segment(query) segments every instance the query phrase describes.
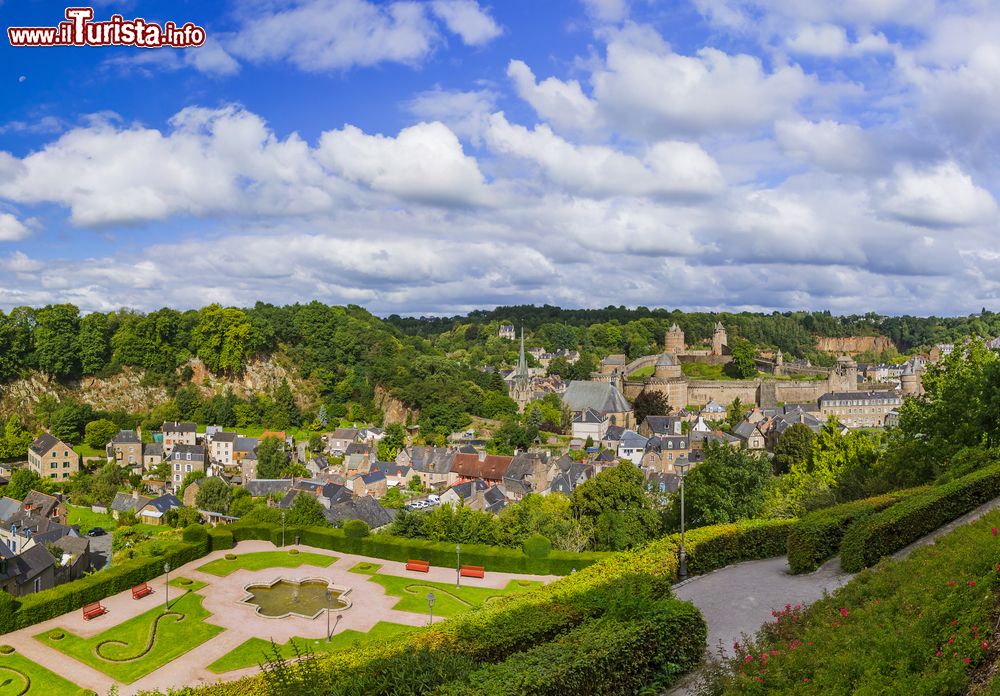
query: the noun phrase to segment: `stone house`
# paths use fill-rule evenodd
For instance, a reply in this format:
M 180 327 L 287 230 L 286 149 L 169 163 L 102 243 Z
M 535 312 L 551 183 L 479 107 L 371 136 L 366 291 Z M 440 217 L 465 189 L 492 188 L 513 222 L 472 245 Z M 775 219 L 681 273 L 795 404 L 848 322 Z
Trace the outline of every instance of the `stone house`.
M 127 466 L 131 468 L 140 468 L 143 464 L 143 448 L 139 434 L 134 430 L 119 430 L 108 445 L 108 456 L 113 457 L 118 466 Z
M 176 445 L 180 444 L 192 446 L 197 444 L 197 425 L 192 422 L 174 422 L 164 422 L 161 426 L 161 430 L 163 437 L 163 450 L 165 455 L 169 456 Z
M 232 466 L 234 462 L 234 449 L 238 433 L 221 431 L 212 435 L 209 446 L 209 453 L 211 461 L 220 463 L 224 466 Z
M 387 479 L 383 473 L 377 471 L 371 473 L 355 475 L 348 479 L 346 486 L 355 496 L 363 496 L 367 495 L 377 498 L 383 497 L 387 491 Z
M 48 433 L 43 433 L 29 446 L 28 455 L 28 467 L 42 478 L 62 481 L 67 480 L 79 470 L 80 458 L 70 445 Z
M 164 457 L 163 450 L 163 445 L 160 443 L 144 444 L 142 451 L 142 460 L 144 470 L 148 472 L 162 463 Z
M 457 453 L 452 460 L 451 472 L 456 476 L 458 482 L 473 480 L 483 480 L 490 484 L 499 484 L 510 465 L 513 457 L 498 455 L 490 455 L 483 451 L 479 451 L 475 454 Z
M 609 418 L 605 415 L 598 412 L 592 408 L 587 408 L 586 410 L 578 412 L 574 412 L 571 425 L 571 437 L 586 441 L 589 436 L 596 443 L 602 440 L 610 423 Z
M 357 428 L 339 428 L 327 435 L 327 451 L 336 456 L 343 456 L 347 451 L 348 447 L 358 439 L 359 431 Z
M 148 501 L 146 505 L 138 511 L 138 516 L 141 522 L 148 524 L 156 525 L 163 524 L 163 518 L 166 512 L 174 508 L 182 507 L 182 503 L 177 497 L 172 494 L 166 494 Z
M 171 477 L 174 489 L 178 488 L 186 475 L 194 471 L 205 471 L 206 455 L 204 447 L 199 445 L 175 444 L 168 458 L 171 469 Z

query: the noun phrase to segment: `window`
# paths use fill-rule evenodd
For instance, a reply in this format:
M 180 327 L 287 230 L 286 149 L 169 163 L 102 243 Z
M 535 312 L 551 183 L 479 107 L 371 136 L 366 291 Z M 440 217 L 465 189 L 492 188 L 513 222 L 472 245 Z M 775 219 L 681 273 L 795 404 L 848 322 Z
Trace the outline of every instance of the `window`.
M 64 451 L 64 457 L 68 457 L 69 456 L 69 452 L 68 451 Z
M 63 468 L 66 469 L 70 468 L 70 462 L 66 461 L 67 462 L 63 462 Z
M 34 592 L 37 593 L 41 591 L 41 578 L 35 578 L 34 581 Z
M 54 458 L 57 456 L 57 453 L 54 449 L 51 453 L 51 457 Z
M 186 465 L 186 467 L 185 471 L 187 472 L 191 472 L 192 471 L 192 467 L 189 463 L 189 465 Z
M 58 463 L 56 462 L 52 462 L 50 466 L 50 468 L 54 469 L 58 467 Z
M 56 478 L 57 476 L 57 474 L 55 473 L 51 473 L 50 476 L 50 478 Z

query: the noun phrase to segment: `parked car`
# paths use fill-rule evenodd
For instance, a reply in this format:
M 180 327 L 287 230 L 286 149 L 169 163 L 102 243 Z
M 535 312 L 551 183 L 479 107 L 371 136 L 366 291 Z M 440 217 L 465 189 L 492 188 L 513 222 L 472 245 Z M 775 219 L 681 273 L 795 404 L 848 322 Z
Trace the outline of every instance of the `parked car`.
M 92 527 L 87 533 L 87 537 L 97 537 L 104 536 L 106 533 L 105 529 L 101 527 Z
M 440 497 L 435 494 L 429 494 L 426 501 L 432 505 L 436 505 L 440 503 Z

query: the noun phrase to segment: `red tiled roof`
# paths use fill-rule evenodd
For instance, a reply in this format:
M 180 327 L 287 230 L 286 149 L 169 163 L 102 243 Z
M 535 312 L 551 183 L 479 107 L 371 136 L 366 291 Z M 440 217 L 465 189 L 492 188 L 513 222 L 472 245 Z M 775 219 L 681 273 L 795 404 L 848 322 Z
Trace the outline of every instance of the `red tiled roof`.
M 486 455 L 481 461 L 479 454 L 468 454 L 460 453 L 455 455 L 450 472 L 466 478 L 477 478 L 487 480 L 501 480 L 509 467 L 514 457 L 498 455 Z

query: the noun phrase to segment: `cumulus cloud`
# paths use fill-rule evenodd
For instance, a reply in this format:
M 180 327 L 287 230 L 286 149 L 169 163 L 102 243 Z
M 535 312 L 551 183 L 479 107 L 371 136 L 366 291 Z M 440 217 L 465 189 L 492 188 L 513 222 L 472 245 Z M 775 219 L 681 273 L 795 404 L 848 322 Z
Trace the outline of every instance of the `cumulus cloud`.
M 19 220 L 13 215 L 9 213 L 0 212 L 0 242 L 16 241 L 25 238 L 31 231 Z
M 893 176 L 879 182 L 875 191 L 875 206 L 884 214 L 914 225 L 932 228 L 973 225 L 995 220 L 997 209 L 996 202 L 989 192 L 975 184 L 970 176 L 961 170 L 957 163 L 948 161 L 926 169 L 918 169 L 909 164 L 898 165 Z
M 450 31 L 460 36 L 465 44 L 476 46 L 487 43 L 501 34 L 501 30 L 492 17 L 480 7 L 476 0 L 434 0 L 431 5 L 432 12 L 442 20 Z
M 793 121 L 780 121 L 775 124 L 775 134 L 777 141 L 786 152 L 803 158 L 827 170 L 845 172 L 865 172 L 879 165 L 877 144 L 863 128 L 852 124 L 845 124 L 830 120 L 813 122 L 801 119 Z
M 477 143 L 486 120 L 494 108 L 498 95 L 493 90 L 487 89 L 465 91 L 459 90 L 448 90 L 436 87 L 417 94 L 404 102 L 403 106 L 411 114 L 423 121 L 438 121 L 446 125 L 456 134 Z
M 808 24 L 800 28 L 798 32 L 788 37 L 786 44 L 791 51 L 795 53 L 828 58 L 862 55 L 868 53 L 889 52 L 892 46 L 882 33 L 864 33 L 855 42 L 850 39 L 845 28 L 839 25 L 827 23 L 820 24 Z
M 629 14 L 629 0 L 583 0 L 583 4 L 588 14 L 595 19 L 602 22 L 618 22 L 627 18 Z
M 596 104 L 584 94 L 579 82 L 575 80 L 563 81 L 553 77 L 548 78 L 538 83 L 533 72 L 522 60 L 512 60 L 508 65 L 507 74 L 513 81 L 518 96 L 530 104 L 541 117 L 562 128 L 580 131 L 592 130 L 600 126 Z

